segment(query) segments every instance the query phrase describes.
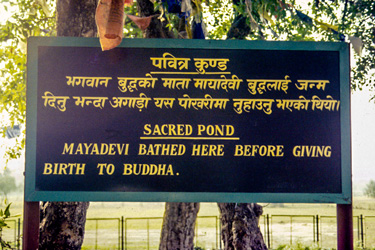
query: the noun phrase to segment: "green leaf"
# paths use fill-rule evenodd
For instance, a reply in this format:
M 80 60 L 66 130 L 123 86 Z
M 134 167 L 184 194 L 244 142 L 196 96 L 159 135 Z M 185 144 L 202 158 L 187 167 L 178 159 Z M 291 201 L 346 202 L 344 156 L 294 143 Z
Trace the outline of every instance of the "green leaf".
M 0 228 L 6 227 L 8 225 L 6 224 L 4 219 L 0 219 Z M 2 230 L 2 229 L 1 228 L 1 230 Z
M 9 203 L 5 209 L 4 214 L 5 218 L 11 217 L 10 216 L 10 207 L 11 203 Z

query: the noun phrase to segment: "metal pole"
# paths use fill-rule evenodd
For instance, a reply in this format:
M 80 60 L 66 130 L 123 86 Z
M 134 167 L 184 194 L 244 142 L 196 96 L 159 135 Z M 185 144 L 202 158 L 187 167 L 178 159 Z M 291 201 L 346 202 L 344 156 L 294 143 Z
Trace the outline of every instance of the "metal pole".
M 125 217 L 121 216 L 121 250 L 124 250 L 124 218 Z
M 267 239 L 267 235 L 268 237 L 267 230 L 267 215 L 264 215 L 264 221 L 263 219 L 264 227 L 264 235 L 266 241 Z M 268 244 L 266 243 L 267 244 L 267 248 L 269 248 Z
M 24 210 L 23 231 L 23 250 L 34 250 L 38 249 L 39 243 L 39 227 L 40 219 L 39 202 L 28 202 L 24 201 Z
M 353 223 L 352 204 L 337 204 L 337 242 L 338 250 L 353 250 Z
M 270 226 L 269 219 L 269 214 L 267 214 L 267 234 L 268 248 L 271 248 L 270 232 L 270 229 L 269 224 Z
M 361 236 L 361 231 L 360 222 L 361 218 L 359 215 L 357 218 L 357 238 L 359 242 L 359 245 L 357 245 L 363 248 L 362 242 L 360 242 Z
M 218 249 L 218 237 L 220 237 L 218 232 L 219 228 L 219 220 L 217 216 L 215 216 L 216 224 L 215 230 L 216 234 L 216 249 Z M 221 240 L 220 238 L 219 241 Z
M 316 219 L 314 215 L 313 217 L 313 241 L 315 244 L 316 240 Z
M 220 219 L 219 230 L 220 230 L 219 233 L 220 241 L 219 239 L 220 249 L 222 249 L 222 224 Z
M 14 245 L 16 249 L 17 246 L 17 220 L 14 220 Z
M 361 247 L 364 248 L 365 248 L 364 233 L 364 218 L 362 214 L 360 216 L 360 229 L 361 235 L 360 233 L 361 237 Z
M 20 218 L 18 218 L 18 228 L 17 243 L 17 250 L 21 249 L 20 248 L 20 239 L 21 235 L 20 237 L 21 233 L 20 234 L 21 223 Z
M 117 250 L 120 250 L 121 248 L 121 219 L 117 219 L 118 225 L 118 243 Z
M 319 219 L 319 215 L 316 215 L 316 225 L 317 239 L 318 247 L 319 245 L 319 240 L 320 242 L 319 236 L 320 232 L 319 231 L 319 222 L 320 224 Z

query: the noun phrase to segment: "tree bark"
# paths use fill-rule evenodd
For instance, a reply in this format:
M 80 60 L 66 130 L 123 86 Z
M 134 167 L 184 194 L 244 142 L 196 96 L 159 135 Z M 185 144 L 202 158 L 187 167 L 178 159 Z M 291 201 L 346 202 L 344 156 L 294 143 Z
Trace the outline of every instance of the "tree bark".
M 42 219 L 40 225 L 40 231 L 39 250 L 77 250 L 81 249 L 84 237 L 84 227 L 86 220 L 86 212 L 89 206 L 89 202 L 46 202 L 41 208 Z
M 219 211 L 220 211 L 221 229 L 222 240 L 224 244 L 224 250 L 235 250 L 235 248 L 233 244 L 233 232 L 232 230 L 234 217 L 235 215 L 235 203 L 218 203 Z
M 220 217 L 222 225 L 222 239 L 224 243 L 224 250 L 266 250 L 267 248 L 260 230 L 259 225 L 259 219 L 263 212 L 261 206 L 255 203 L 245 203 L 241 204 L 233 203 L 218 203 L 219 208 L 221 215 Z
M 137 8 L 140 17 L 146 17 L 155 15 L 151 20 L 151 22 L 149 26 L 144 32 L 144 38 L 174 38 L 174 34 L 166 26 L 167 22 L 166 21 L 162 21 L 158 18 L 157 14 L 161 14 L 159 13 L 154 11 L 154 6 L 151 0 L 137 0 Z
M 89 204 L 88 202 L 45 202 L 41 208 L 41 218 L 39 244 L 39 250 L 69 250 L 81 249 L 84 237 L 84 228 L 86 221 L 86 215 Z M 95 12 L 98 0 L 58 0 L 56 4 L 57 28 L 57 36 L 88 37 L 93 37 L 97 35 L 97 30 L 95 20 Z
M 57 28 L 57 36 L 85 37 L 93 37 L 97 36 L 97 30 L 95 20 L 95 16 L 98 0 L 57 0 L 56 6 Z
M 255 203 L 244 203 L 238 204 L 235 208 L 235 214 L 233 224 L 233 243 L 236 250 L 245 250 L 249 249 L 258 250 L 268 250 L 264 242 L 259 226 L 259 218 L 262 214 L 262 207 Z
M 196 219 L 199 209 L 199 203 L 166 203 L 166 206 L 163 221 L 159 250 L 193 250 L 194 246 L 194 241 L 195 231 L 194 233 Z

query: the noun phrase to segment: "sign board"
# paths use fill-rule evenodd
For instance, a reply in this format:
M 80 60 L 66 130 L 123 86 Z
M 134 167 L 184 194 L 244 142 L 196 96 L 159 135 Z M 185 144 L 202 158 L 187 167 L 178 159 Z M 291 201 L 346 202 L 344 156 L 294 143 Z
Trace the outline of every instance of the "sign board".
M 174 201 L 251 202 L 318 202 L 351 203 L 351 176 L 349 100 L 349 46 L 344 43 L 182 40 L 125 39 L 120 47 L 102 53 L 97 38 L 30 38 L 28 46 L 26 188 L 26 201 Z

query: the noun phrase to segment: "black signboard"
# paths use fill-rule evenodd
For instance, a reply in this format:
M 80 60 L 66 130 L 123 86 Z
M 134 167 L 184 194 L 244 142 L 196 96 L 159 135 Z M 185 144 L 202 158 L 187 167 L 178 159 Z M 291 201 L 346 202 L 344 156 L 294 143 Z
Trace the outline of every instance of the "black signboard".
M 120 47 L 103 53 L 96 39 L 72 38 L 34 38 L 29 41 L 28 75 L 27 174 L 26 199 L 37 200 L 215 201 L 238 202 L 258 201 L 285 202 L 324 202 L 349 203 L 351 198 L 350 179 L 349 73 L 348 45 L 343 43 L 262 42 L 240 41 L 203 41 L 132 39 L 124 40 Z

